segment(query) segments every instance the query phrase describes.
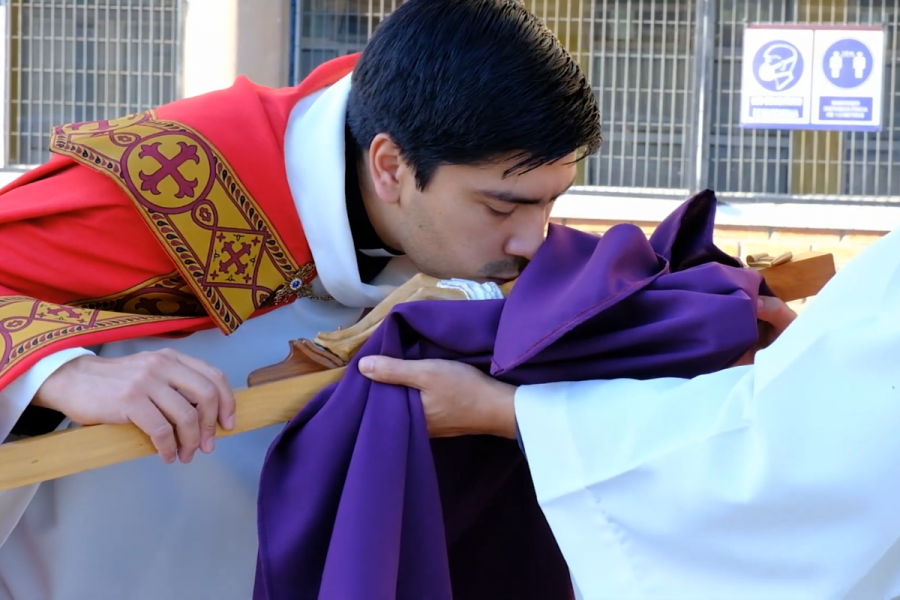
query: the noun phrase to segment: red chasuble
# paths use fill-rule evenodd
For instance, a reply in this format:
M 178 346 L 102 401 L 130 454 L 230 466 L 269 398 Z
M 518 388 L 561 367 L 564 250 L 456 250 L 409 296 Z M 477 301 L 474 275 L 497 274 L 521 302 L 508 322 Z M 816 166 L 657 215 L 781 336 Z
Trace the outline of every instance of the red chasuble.
M 239 78 L 232 87 L 114 120 L 57 126 L 51 132 L 52 159 L 0 190 L 0 391 L 45 356 L 66 348 L 88 346 L 144 336 L 181 335 L 215 326 L 230 334 L 246 320 L 269 310 L 275 303 L 310 294 L 309 285 L 316 272 L 285 174 L 284 136 L 290 111 L 301 98 L 333 84 L 352 71 L 357 55 L 332 60 L 316 70 L 297 87 L 273 90 Z

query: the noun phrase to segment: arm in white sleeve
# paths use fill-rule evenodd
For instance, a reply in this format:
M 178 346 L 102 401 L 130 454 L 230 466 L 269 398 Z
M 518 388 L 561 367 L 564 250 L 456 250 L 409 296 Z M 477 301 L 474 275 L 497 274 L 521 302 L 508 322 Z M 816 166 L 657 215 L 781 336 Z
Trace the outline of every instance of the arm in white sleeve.
M 93 352 L 84 348 L 71 348 L 54 353 L 40 360 L 30 369 L 6 387 L 0 391 L 0 440 L 5 440 L 46 379 L 62 366 L 74 359 Z
M 891 598 L 900 594 L 900 238 L 892 233 L 845 267 L 773 346 L 758 355 L 754 366 L 735 368 L 689 380 L 600 381 L 520 387 L 516 397 L 517 418 L 539 500 L 570 567 L 575 583 L 584 599 L 634 599 L 685 600 Z
M 78 357 L 93 352 L 83 348 L 74 348 L 61 351 L 45 357 L 0 392 L 0 439 L 6 439 L 44 381 L 64 364 Z M 0 491 L 0 544 L 4 543 L 24 512 L 34 495 L 39 484 L 34 484 L 22 488 Z M 66 421 L 59 426 L 66 427 Z

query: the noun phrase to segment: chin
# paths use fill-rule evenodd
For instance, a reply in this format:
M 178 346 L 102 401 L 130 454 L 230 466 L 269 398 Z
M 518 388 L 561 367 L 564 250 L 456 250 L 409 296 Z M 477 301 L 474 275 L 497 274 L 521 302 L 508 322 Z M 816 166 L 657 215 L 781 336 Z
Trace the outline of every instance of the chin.
M 455 279 L 465 279 L 467 278 L 459 275 L 449 275 L 447 269 L 439 268 L 433 268 L 426 264 L 422 264 L 410 259 L 417 271 L 427 276 L 442 280 L 457 278 Z

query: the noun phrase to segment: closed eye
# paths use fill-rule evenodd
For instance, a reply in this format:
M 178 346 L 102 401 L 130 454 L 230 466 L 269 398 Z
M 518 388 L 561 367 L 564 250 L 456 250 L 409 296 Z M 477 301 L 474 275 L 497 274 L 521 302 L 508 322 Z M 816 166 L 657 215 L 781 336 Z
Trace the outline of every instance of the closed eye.
M 514 208 L 508 211 L 502 211 L 495 209 L 489 205 L 484 205 L 490 213 L 495 216 L 504 217 L 509 216 L 515 210 Z

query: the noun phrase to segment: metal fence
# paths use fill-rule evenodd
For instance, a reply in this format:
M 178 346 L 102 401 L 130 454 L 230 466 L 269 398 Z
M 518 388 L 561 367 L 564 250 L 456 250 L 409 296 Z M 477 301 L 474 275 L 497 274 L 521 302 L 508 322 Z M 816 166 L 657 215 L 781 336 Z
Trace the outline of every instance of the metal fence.
M 847 200 L 852 195 L 880 201 L 900 201 L 900 0 L 525 0 L 525 4 L 548 24 L 589 74 L 601 105 L 604 143 L 600 151 L 586 160 L 581 184 L 605 189 L 688 190 L 710 187 L 722 193 L 757 198 L 815 196 Z M 740 129 L 739 118 L 743 26 L 751 22 L 786 22 L 884 24 L 888 39 L 885 62 L 884 129 L 877 133 L 798 132 Z M 377 24 L 400 2 L 392 0 L 292 0 L 294 54 L 291 63 L 291 80 L 296 82 L 325 60 L 361 50 Z
M 167 103 L 179 98 L 181 51 L 181 0 L 0 0 L 0 32 L 5 32 L 0 83 L 5 101 L 3 120 L 9 126 L 0 148 L 0 167 L 36 165 L 49 158 L 49 131 L 51 126 L 67 122 L 112 118 Z

